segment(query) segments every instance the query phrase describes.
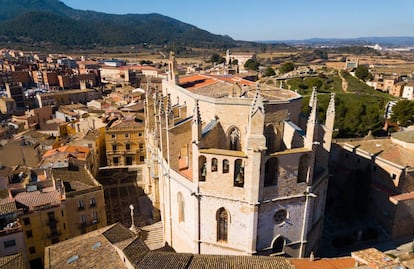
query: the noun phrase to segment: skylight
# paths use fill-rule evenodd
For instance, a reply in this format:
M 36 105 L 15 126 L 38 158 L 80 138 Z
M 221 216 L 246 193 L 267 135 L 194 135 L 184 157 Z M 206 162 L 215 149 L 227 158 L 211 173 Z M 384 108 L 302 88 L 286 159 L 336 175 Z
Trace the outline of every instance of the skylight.
M 70 264 L 74 262 L 79 259 L 79 256 L 77 255 L 75 255 L 71 257 L 67 260 L 67 264 Z
M 94 250 L 98 249 L 101 245 L 101 242 L 98 242 L 96 243 L 92 246 L 93 251 Z

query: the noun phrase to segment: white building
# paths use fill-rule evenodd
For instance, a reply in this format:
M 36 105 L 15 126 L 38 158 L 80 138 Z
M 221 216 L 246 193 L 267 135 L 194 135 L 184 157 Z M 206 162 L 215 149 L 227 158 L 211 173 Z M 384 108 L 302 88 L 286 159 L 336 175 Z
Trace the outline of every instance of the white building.
M 305 124 L 306 132 L 300 128 L 301 96 L 291 91 L 272 88 L 259 89 L 253 82 L 230 76 L 192 75 L 180 78 L 176 77 L 175 60 L 173 53 L 170 57 L 168 80 L 162 82 L 162 92 L 150 87 L 147 92 L 146 109 L 146 122 L 147 168 L 144 172 L 145 189 L 160 210 L 164 226 L 164 238 L 176 251 L 206 254 L 246 255 L 263 254 L 286 254 L 296 257 L 301 257 L 317 250 L 321 233 L 328 175 L 327 167 L 335 112 L 333 97 L 330 102 L 327 112 L 326 126 L 317 124 L 317 97 L 314 91 L 311 101 L 311 113 Z
M 405 85 L 403 89 L 402 98 L 408 99 L 409 100 L 413 100 L 414 98 L 414 84 L 412 83 L 408 83 L 410 84 Z

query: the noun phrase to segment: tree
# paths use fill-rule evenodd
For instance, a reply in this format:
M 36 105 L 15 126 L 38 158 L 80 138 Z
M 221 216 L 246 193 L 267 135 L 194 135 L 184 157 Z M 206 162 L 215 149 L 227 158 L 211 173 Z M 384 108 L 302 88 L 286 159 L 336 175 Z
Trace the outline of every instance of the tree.
M 322 87 L 323 83 L 319 78 L 307 78 L 305 81 L 307 85 L 311 88 L 316 87 L 318 89 L 320 89 Z
M 291 62 L 287 62 L 283 63 L 280 67 L 280 72 L 283 74 L 294 70 L 295 69 L 295 65 Z
M 275 74 L 275 72 L 273 68 L 269 66 L 270 67 L 267 67 L 265 71 L 264 76 L 268 77 L 269 76 L 274 76 Z
M 400 100 L 397 104 L 393 106 L 391 120 L 397 122 L 400 126 L 405 127 L 413 124 L 414 122 L 414 101 L 404 100 Z
M 215 53 L 211 56 L 210 61 L 211 63 L 215 63 L 220 64 L 225 62 L 225 60 L 223 56 L 222 58 L 219 54 Z
M 369 71 L 368 67 L 365 65 L 359 65 L 355 70 L 355 76 L 362 80 L 366 81 L 372 78 L 372 74 Z
M 324 60 L 328 59 L 328 55 L 327 50 L 317 49 L 315 51 L 314 49 L 314 54 L 320 58 L 321 59 L 326 59 Z
M 250 70 L 257 71 L 260 65 L 257 61 L 252 59 L 248 59 L 244 65 L 244 67 L 248 70 Z

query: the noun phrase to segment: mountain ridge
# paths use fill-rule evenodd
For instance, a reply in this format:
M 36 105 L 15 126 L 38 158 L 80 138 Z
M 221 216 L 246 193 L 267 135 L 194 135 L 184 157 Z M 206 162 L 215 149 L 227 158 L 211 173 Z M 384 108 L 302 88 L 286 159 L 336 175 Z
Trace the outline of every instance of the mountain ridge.
M 131 14 L 119 15 L 86 10 L 77 10 L 66 6 L 63 2 L 56 0 L 0 0 L 0 5 L 5 8 L 0 9 L 0 41 L 7 42 L 49 42 L 64 45 L 89 45 L 93 44 L 110 45 L 131 45 L 142 44 L 187 46 L 204 47 L 230 47 L 235 46 L 237 42 L 228 36 L 214 34 L 190 24 L 157 13 L 145 14 Z
M 378 44 L 384 46 L 414 46 L 414 37 L 408 36 L 369 36 L 365 37 L 345 38 L 314 38 L 291 40 L 266 40 L 256 41 L 256 42 L 268 44 L 280 43 L 281 42 L 291 45 L 307 45 L 316 46 L 320 45 L 331 46 L 356 45 L 373 45 Z

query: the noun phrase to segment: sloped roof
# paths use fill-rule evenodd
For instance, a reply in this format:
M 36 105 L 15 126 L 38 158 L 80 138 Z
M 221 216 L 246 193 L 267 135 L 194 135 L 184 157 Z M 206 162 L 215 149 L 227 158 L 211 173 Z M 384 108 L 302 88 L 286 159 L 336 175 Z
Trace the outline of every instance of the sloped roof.
M 47 158 L 56 155 L 56 157 L 60 153 L 69 154 L 79 160 L 86 160 L 90 153 L 90 149 L 87 147 L 78 146 L 70 145 L 66 145 L 55 149 L 48 150 L 43 156 L 43 158 Z
M 253 268 L 270 269 L 295 269 L 292 265 L 288 263 L 287 259 L 282 257 L 253 256 L 245 256 L 203 255 L 194 255 L 190 265 L 189 264 L 188 269 L 200 269 L 217 268 L 240 269 L 249 269 Z
M 0 258 L 0 269 L 24 269 L 25 267 L 24 259 L 22 254 L 20 253 L 12 255 L 9 256 L 1 257 Z
M 49 269 L 76 268 L 128 268 L 120 258 L 116 250 L 108 239 L 104 235 L 105 231 L 111 230 L 115 227 L 119 226 L 119 224 L 113 224 L 113 225 L 102 228 L 61 242 L 47 247 L 45 254 L 45 268 Z
M 134 234 L 125 227 L 122 225 L 114 225 L 106 231 L 101 234 L 106 237 L 110 243 L 114 244 L 120 242 L 134 237 Z
M 294 265 L 296 269 L 340 269 L 351 268 L 355 266 L 355 261 L 353 258 L 349 257 L 342 257 L 344 258 L 317 259 L 312 261 L 308 259 L 289 259 L 290 263 Z
M 17 211 L 16 205 L 13 199 L 7 198 L 0 200 L 0 215 L 2 215 L 12 213 Z
M 164 252 L 151 251 L 141 260 L 137 264 L 135 268 L 144 269 L 156 269 L 154 268 L 161 269 L 186 269 L 193 255 L 191 254 Z M 209 267 L 212 268 L 220 268 L 218 267 Z
M 28 192 L 24 192 L 18 193 L 15 197 L 15 201 L 29 208 L 29 210 L 33 210 L 38 207 L 50 205 L 60 205 L 61 201 L 60 197 L 60 193 L 58 191 L 54 190 L 55 191 L 45 192 L 38 191 Z

